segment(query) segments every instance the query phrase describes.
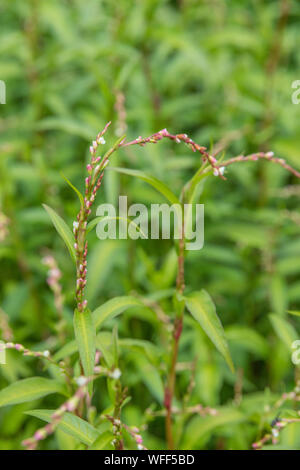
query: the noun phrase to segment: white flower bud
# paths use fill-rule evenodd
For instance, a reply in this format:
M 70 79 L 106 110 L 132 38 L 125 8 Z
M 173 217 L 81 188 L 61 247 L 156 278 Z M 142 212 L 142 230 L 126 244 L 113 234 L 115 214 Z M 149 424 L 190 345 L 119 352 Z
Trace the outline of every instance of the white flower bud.
M 120 369 L 116 368 L 113 372 L 112 371 L 110 375 L 113 379 L 117 380 L 121 377 L 121 373 Z
M 78 386 L 82 386 L 86 385 L 87 381 L 87 378 L 83 376 L 80 376 L 75 379 L 75 380 Z

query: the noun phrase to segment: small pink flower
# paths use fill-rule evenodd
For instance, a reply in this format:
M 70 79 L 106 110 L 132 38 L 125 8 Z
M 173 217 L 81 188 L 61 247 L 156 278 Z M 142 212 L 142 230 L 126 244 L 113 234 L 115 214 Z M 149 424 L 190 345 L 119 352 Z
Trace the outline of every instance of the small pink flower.
M 46 438 L 46 433 L 44 429 L 39 429 L 41 430 L 36 431 L 34 435 L 34 439 L 38 441 L 43 440 L 45 436 Z

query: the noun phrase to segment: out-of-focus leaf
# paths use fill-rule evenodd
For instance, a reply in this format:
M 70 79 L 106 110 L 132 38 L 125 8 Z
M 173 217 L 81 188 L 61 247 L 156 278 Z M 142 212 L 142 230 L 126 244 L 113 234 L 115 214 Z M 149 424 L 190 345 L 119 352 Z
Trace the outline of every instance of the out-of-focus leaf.
M 59 450 L 75 450 L 78 445 L 79 441 L 69 434 L 66 433 L 60 429 L 57 428 L 55 431 L 55 437 L 57 440 Z
M 40 121 L 36 127 L 40 130 L 60 130 L 73 135 L 79 136 L 88 141 L 91 141 L 94 136 L 98 133 L 85 124 L 81 122 L 77 122 L 71 119 L 63 117 L 64 118 L 49 117 Z
M 41 377 L 32 377 L 15 382 L 6 387 L 0 391 L 0 406 L 13 405 L 30 401 L 43 397 L 50 394 L 57 393 L 65 395 L 66 393 L 65 387 L 61 383 L 54 380 L 49 379 Z
M 134 360 L 135 364 L 139 370 L 141 375 L 141 379 L 154 397 L 158 400 L 159 403 L 163 404 L 164 389 L 162 380 L 160 375 L 156 367 L 151 364 L 144 356 L 140 355 L 135 355 Z
M 290 351 L 291 347 L 291 346 L 294 341 L 298 339 L 298 336 L 296 331 L 292 325 L 286 320 L 280 316 L 279 316 L 275 314 L 270 314 L 269 317 L 273 327 L 277 335 L 283 342 Z
M 54 354 L 53 358 L 55 361 L 59 361 L 75 353 L 78 349 L 77 350 L 77 345 L 75 340 L 71 341 L 65 345 Z
M 255 354 L 260 357 L 264 358 L 267 356 L 269 349 L 268 343 L 265 338 L 252 328 L 246 326 L 240 325 L 233 325 L 225 329 L 226 336 L 228 341 L 237 344 L 241 347 Z
M 87 233 L 88 233 L 99 223 L 108 220 L 123 220 L 127 222 L 129 224 L 127 225 L 132 224 L 138 232 L 140 232 L 142 236 L 142 238 L 146 239 L 148 238 L 146 235 L 138 225 L 128 217 L 117 217 L 103 216 L 99 216 L 92 220 L 87 226 Z
M 224 426 L 228 426 L 232 427 L 235 423 L 236 424 L 240 423 L 245 420 L 244 416 L 240 411 L 233 409 L 222 409 L 218 410 L 218 414 L 214 416 L 199 417 L 199 416 L 192 418 L 185 431 L 185 436 L 182 445 L 180 445 L 180 449 L 194 449 L 195 447 L 203 437 L 209 433 L 213 434 L 215 430 L 219 427 Z
M 287 306 L 287 300 L 286 289 L 285 285 L 284 280 L 281 276 L 277 275 L 274 275 L 271 280 L 270 287 L 270 296 L 272 307 L 276 313 L 280 314 L 284 314 L 285 311 Z
M 96 337 L 96 346 L 103 355 L 104 359 L 106 363 L 109 368 L 113 367 L 114 363 L 114 360 L 112 348 L 112 333 L 106 332 L 100 332 Z
M 87 277 L 86 295 L 88 300 L 92 304 L 99 290 L 106 281 L 113 266 L 117 263 L 119 257 L 117 255 L 120 249 L 120 245 L 117 240 L 101 240 L 89 251 L 88 260 L 88 265 L 89 267 Z
M 134 339 L 128 338 L 122 338 L 118 340 L 121 347 L 122 348 L 135 349 L 139 349 L 144 351 L 150 359 L 151 358 L 158 357 L 160 353 L 160 351 L 157 346 L 156 346 L 149 341 L 145 340 Z
M 300 311 L 288 311 L 288 313 L 293 315 L 296 316 L 300 316 Z

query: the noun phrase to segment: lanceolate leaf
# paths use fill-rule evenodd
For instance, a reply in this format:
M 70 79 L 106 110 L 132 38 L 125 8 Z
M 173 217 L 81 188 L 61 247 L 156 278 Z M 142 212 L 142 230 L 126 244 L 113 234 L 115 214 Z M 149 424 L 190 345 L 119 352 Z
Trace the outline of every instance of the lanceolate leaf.
M 84 203 L 84 199 L 81 193 L 80 192 L 62 172 L 61 173 L 61 174 L 64 179 L 67 183 L 74 191 L 77 195 L 79 199 L 81 205 L 83 208 Z
M 194 416 L 189 423 L 186 430 L 183 442 L 182 449 L 190 449 L 199 448 L 199 442 L 205 436 L 209 434 L 212 435 L 217 428 L 221 426 L 229 425 L 230 427 L 243 421 L 245 421 L 245 416 L 239 411 L 235 409 L 225 408 L 218 410 L 217 416 L 208 416 L 202 417 L 198 416 Z
M 146 182 L 152 186 L 158 191 L 172 204 L 181 204 L 177 196 L 161 181 L 140 171 L 123 168 L 111 167 L 110 169 L 124 174 L 136 177 Z
M 254 329 L 244 325 L 232 325 L 225 329 L 226 339 L 239 347 L 248 351 L 263 358 L 267 357 L 269 351 L 269 347 L 268 342 L 265 337 L 261 335 Z
M 296 316 L 300 316 L 300 311 L 288 311 L 289 314 Z
M 89 449 L 90 450 L 107 450 L 108 447 L 112 449 L 113 449 L 113 446 L 111 444 L 114 438 L 114 436 L 111 431 L 107 431 L 105 432 L 99 436 L 97 438 L 95 441 Z
M 83 312 L 80 312 L 76 309 L 74 313 L 74 326 L 75 336 L 83 369 L 85 376 L 89 377 L 93 375 L 94 364 L 95 356 L 95 329 L 93 319 L 91 313 L 88 309 Z M 89 390 L 91 394 L 92 388 L 92 384 L 90 381 L 89 386 Z
M 136 350 L 143 350 L 143 352 L 145 352 L 147 356 L 151 358 L 151 359 L 159 357 L 161 353 L 160 349 L 154 344 L 149 341 L 145 340 L 126 338 L 119 339 L 119 341 L 121 348 L 126 348 Z
M 73 340 L 64 345 L 62 348 L 57 351 L 53 357 L 54 360 L 56 361 L 60 361 L 60 360 L 72 355 L 73 354 L 77 351 L 77 345 L 75 340 Z
M 76 262 L 76 257 L 74 247 L 74 237 L 72 232 L 64 220 L 51 208 L 45 204 L 43 204 L 43 206 L 49 215 L 51 219 L 54 226 L 61 237 L 64 241 L 67 247 L 74 262 Z
M 148 238 L 147 236 L 137 224 L 129 218 L 127 217 L 121 217 L 99 216 L 92 220 L 87 226 L 87 234 L 99 223 L 106 220 L 123 220 L 125 221 L 129 224 L 127 225 L 131 224 L 135 227 L 137 231 L 141 233 L 142 237 L 142 238 L 146 239 Z
M 92 445 L 95 440 L 99 437 L 99 431 L 86 421 L 73 414 L 66 412 L 63 416 L 58 425 L 58 429 L 60 429 L 66 433 L 77 439 L 81 442 L 87 445 Z M 56 410 L 33 410 L 25 413 L 29 415 L 36 417 L 46 422 L 51 422 L 51 417 Z
M 110 332 L 104 331 L 99 333 L 96 337 L 96 346 L 102 354 L 105 362 L 110 369 L 114 364 L 114 358 L 112 348 L 112 333 Z
M 185 298 L 187 308 L 195 319 L 200 325 L 219 351 L 223 356 L 232 371 L 234 371 L 234 368 L 229 349 L 222 324 L 216 312 L 215 306 L 210 296 L 204 289 L 199 292 L 194 292 Z
M 0 406 L 11 405 L 27 402 L 40 398 L 53 393 L 66 394 L 66 391 L 62 383 L 49 379 L 41 377 L 34 377 L 21 380 L 13 383 L 8 386 L 0 391 Z
M 138 307 L 145 308 L 144 304 L 138 299 L 132 296 L 120 296 L 110 300 L 106 302 L 95 310 L 92 314 L 95 330 L 99 330 L 105 321 L 109 320 L 122 313 L 129 308 Z M 70 341 L 58 351 L 54 356 L 54 360 L 58 361 L 64 358 L 73 354 L 78 350 L 77 346 L 76 341 Z
M 138 350 L 143 350 L 147 356 L 153 360 L 154 358 L 158 358 L 161 353 L 159 349 L 155 345 L 148 341 L 128 338 L 118 340 L 121 348 L 124 348 Z M 54 361 L 59 361 L 77 352 L 78 349 L 76 341 L 70 341 L 56 353 L 53 357 Z M 96 347 L 100 349 L 106 359 L 107 354 L 109 354 L 105 348 L 111 345 L 111 333 L 107 332 L 102 332 L 97 335 L 96 340 Z M 112 360 L 110 360 L 110 364 L 112 365 Z
M 288 349 L 290 349 L 293 342 L 298 339 L 298 336 L 296 331 L 292 325 L 286 320 L 280 316 L 275 314 L 271 314 L 269 317 L 273 327 L 278 337 L 281 339 Z
M 105 321 L 114 317 L 120 314 L 125 310 L 131 307 L 144 307 L 143 303 L 138 299 L 132 296 L 122 296 L 120 297 L 116 297 L 108 301 L 101 306 L 94 310 L 93 314 L 94 323 L 97 331 Z
M 162 379 L 160 374 L 157 368 L 143 355 L 138 354 L 132 359 L 135 363 L 135 365 L 140 372 L 142 380 L 153 396 L 158 402 L 163 403 L 164 389 Z

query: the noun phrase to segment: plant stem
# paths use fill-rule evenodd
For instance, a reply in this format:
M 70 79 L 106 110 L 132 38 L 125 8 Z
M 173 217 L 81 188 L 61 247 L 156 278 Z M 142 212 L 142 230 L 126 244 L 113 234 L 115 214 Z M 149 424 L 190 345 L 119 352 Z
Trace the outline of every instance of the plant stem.
M 164 402 L 166 409 L 166 420 L 165 424 L 166 428 L 166 438 L 169 451 L 174 449 L 174 442 L 172 432 L 172 403 L 174 394 L 176 378 L 176 365 L 178 356 L 179 342 L 182 330 L 183 322 L 183 315 L 176 318 L 174 331 L 173 338 L 172 355 L 171 364 L 166 388 L 165 389 L 165 395 Z
M 172 349 L 171 354 L 171 362 L 165 389 L 164 403 L 166 410 L 166 418 L 165 425 L 167 445 L 169 450 L 174 450 L 174 442 L 172 430 L 172 404 L 175 390 L 176 376 L 176 366 L 178 357 L 179 343 L 182 331 L 183 325 L 184 304 L 180 304 L 180 308 L 177 310 L 174 324 Z M 184 223 L 183 221 L 181 237 L 179 241 L 178 268 L 176 283 L 176 290 L 177 294 L 182 295 L 185 287 L 184 274 Z

